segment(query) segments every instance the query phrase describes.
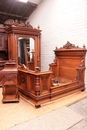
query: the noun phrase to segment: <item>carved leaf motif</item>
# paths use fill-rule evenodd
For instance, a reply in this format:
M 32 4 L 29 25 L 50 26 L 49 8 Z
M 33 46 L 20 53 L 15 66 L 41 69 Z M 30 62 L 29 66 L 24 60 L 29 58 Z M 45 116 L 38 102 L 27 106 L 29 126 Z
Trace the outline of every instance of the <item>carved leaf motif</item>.
M 64 46 L 59 48 L 57 47 L 56 46 L 55 50 L 64 49 L 82 49 L 82 48 L 81 48 L 77 46 L 76 46 L 68 41 L 67 42 Z M 86 49 L 85 45 L 83 45 L 83 50 L 84 49 Z
M 13 19 L 9 19 L 5 21 L 4 24 L 4 25 L 9 26 L 14 25 L 14 20 Z
M 7 28 L 10 26 L 16 26 L 29 28 L 33 28 L 32 24 L 31 26 L 30 23 L 28 22 L 25 23 L 24 21 L 19 21 L 16 19 L 17 20 L 9 19 L 5 21 L 4 24 Z
M 62 47 L 67 49 L 76 48 L 78 47 L 75 47 L 75 45 L 70 43 L 68 40 L 67 43 Z

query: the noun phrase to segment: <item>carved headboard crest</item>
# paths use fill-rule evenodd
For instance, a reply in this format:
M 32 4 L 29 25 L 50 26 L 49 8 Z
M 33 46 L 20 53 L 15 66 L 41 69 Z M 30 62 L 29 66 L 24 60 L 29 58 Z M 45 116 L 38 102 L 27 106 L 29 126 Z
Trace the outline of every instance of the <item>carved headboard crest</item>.
M 68 40 L 67 42 L 63 47 L 63 48 L 68 49 L 75 48 L 79 48 L 74 46 L 76 45 L 70 43 Z
M 76 46 L 68 41 L 67 42 L 64 46 L 59 48 L 60 49 L 77 49 L 81 47 Z M 85 45 L 83 45 L 84 50 L 85 49 Z M 58 47 L 56 47 L 56 50 L 58 50 Z

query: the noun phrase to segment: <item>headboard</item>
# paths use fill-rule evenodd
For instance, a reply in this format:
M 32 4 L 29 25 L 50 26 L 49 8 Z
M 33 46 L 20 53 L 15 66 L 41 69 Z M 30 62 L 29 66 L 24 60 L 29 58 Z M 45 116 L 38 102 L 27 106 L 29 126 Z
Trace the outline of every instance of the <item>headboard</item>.
M 64 46 L 60 48 L 56 47 L 54 51 L 55 55 L 55 57 L 54 62 L 49 65 L 50 66 L 50 70 L 52 70 L 53 74 L 52 73 L 52 78 L 57 77 L 55 76 L 65 78 L 67 79 L 74 80 L 80 76 L 80 70 L 81 72 L 82 77 L 79 78 L 82 78 L 81 80 L 84 81 L 84 75 L 85 65 L 85 61 L 86 49 L 84 45 L 83 48 L 81 48 L 72 44 L 69 42 L 67 42 Z

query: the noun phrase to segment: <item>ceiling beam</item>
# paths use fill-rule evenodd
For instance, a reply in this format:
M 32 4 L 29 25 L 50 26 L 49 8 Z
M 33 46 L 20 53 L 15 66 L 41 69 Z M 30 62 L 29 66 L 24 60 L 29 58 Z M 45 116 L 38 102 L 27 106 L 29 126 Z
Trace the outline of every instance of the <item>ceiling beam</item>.
M 9 13 L 3 12 L 0 11 L 0 14 L 5 15 L 11 16 L 14 17 L 21 18 L 27 20 L 28 18 L 29 17 L 25 17 L 18 15 Z

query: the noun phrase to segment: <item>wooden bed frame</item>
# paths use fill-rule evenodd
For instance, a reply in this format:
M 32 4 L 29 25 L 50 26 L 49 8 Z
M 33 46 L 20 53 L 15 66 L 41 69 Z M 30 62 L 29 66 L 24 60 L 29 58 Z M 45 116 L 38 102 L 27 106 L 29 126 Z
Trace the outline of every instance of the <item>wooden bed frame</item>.
M 69 42 L 67 42 L 64 46 L 58 49 L 57 46 L 55 50 L 54 49 L 55 56 L 54 63 L 50 64 L 50 69 L 53 73 L 51 78 L 52 82 L 51 91 L 51 100 L 54 99 L 55 99 L 64 95 L 64 96 L 78 91 L 82 91 L 85 90 L 84 76 L 85 72 L 85 59 L 86 49 L 84 45 L 83 48 L 81 48 L 77 46 L 77 47 L 73 44 L 72 44 Z
M 41 72 L 38 68 L 37 66 L 36 71 L 32 71 L 27 68 L 23 67 L 24 66 L 19 67 L 18 72 L 18 82 L 19 90 L 20 94 L 26 98 L 36 106 L 34 107 L 40 107 L 43 103 L 51 101 L 67 95 L 72 94 L 76 92 L 83 91 L 85 90 L 84 76 L 85 72 L 85 61 L 86 49 L 84 45 L 83 48 L 77 47 L 69 42 L 67 42 L 63 47 L 59 48 L 56 47 L 55 51 L 54 49 L 55 57 L 54 62 L 49 65 L 49 71 L 43 72 Z

